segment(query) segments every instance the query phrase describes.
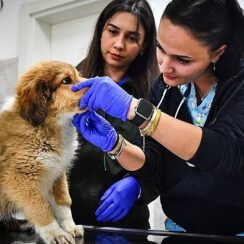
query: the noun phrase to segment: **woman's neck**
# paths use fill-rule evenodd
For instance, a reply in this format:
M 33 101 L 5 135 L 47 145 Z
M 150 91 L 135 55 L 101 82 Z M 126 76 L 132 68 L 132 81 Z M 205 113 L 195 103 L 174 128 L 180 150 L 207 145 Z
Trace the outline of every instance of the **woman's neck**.
M 118 82 L 126 75 L 127 69 L 126 70 L 122 69 L 108 68 L 110 69 L 106 68 L 108 69 L 104 69 L 104 75 L 108 76 L 117 83 Z
M 217 78 L 211 74 L 209 74 L 195 82 L 194 82 L 196 89 L 197 92 L 201 99 L 204 99 L 205 95 L 206 97 L 211 88 L 214 82 L 217 82 Z

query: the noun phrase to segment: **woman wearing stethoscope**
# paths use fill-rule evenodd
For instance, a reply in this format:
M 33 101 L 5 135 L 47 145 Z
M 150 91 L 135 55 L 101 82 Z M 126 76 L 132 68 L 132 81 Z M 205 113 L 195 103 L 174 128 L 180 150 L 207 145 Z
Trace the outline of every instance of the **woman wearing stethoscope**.
M 108 77 L 93 78 L 72 88 L 76 91 L 85 87 L 90 87 L 80 102 L 80 109 L 87 107 L 89 111 L 84 114 L 75 116 L 73 123 L 84 137 L 114 158 L 125 168 L 133 172 L 139 177 L 151 179 L 158 187 L 164 212 L 169 218 L 166 224 L 167 229 L 201 233 L 230 234 L 235 234 L 244 230 L 244 193 L 243 188 L 244 182 L 244 68 L 240 61 L 244 56 L 244 17 L 238 2 L 234 0 L 225 1 L 209 0 L 173 0 L 167 6 L 160 22 L 157 38 L 157 56 L 162 75 L 156 80 L 151 88 L 149 98 L 150 102 L 144 99 L 137 100 L 116 87 Z M 141 136 L 135 145 L 125 140 L 104 120 L 94 113 L 98 108 L 111 115 L 124 121 L 128 120 L 139 126 Z

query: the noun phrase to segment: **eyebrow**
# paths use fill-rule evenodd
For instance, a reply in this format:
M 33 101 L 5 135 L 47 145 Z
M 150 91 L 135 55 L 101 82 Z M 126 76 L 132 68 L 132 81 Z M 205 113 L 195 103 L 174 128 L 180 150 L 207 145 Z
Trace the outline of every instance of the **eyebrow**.
M 132 34 L 136 34 L 137 36 L 141 36 L 141 34 L 137 31 L 128 31 L 128 33 Z M 111 26 L 119 30 L 120 28 L 117 26 L 111 23 L 108 23 L 105 27 L 106 29 L 106 26 Z
M 192 59 L 191 57 L 183 55 L 177 55 L 173 54 L 172 56 L 174 56 L 178 58 L 185 59 L 189 59 L 187 60 Z M 164 53 L 164 49 L 163 48 L 157 40 L 156 41 L 156 47 L 157 47 L 161 50 L 159 51 L 163 51 Z

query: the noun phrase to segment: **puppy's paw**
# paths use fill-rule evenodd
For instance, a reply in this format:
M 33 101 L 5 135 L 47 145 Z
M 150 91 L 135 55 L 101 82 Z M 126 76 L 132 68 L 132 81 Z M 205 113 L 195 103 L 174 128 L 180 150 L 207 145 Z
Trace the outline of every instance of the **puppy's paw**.
M 37 228 L 37 230 L 42 238 L 46 244 L 75 244 L 75 240 L 73 236 L 62 229 L 58 224 L 54 222 L 54 223 L 48 225 L 43 227 Z
M 74 238 L 77 237 L 83 237 L 84 233 L 83 226 L 81 225 L 74 225 L 76 224 L 72 221 L 74 220 L 64 220 L 64 222 L 63 220 L 61 224 L 60 222 L 61 227 L 67 232 L 71 234 Z
M 73 228 L 75 229 L 73 230 L 75 234 L 75 237 L 83 237 L 84 235 L 84 230 L 82 225 L 77 225 Z
M 50 244 L 76 244 L 75 239 L 69 234 L 64 232 L 62 233 L 56 233 L 55 236 L 51 236 L 46 239 L 45 242 L 45 243 Z

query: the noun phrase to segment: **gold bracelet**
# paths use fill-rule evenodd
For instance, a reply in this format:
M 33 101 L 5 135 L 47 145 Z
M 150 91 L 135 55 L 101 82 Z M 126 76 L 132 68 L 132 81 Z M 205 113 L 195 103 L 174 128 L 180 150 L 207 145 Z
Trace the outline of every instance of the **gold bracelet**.
M 159 109 L 155 109 L 151 119 L 145 128 L 141 129 L 139 128 L 141 136 L 151 136 L 155 130 L 155 129 L 157 126 L 159 122 L 161 115 L 161 110 Z

